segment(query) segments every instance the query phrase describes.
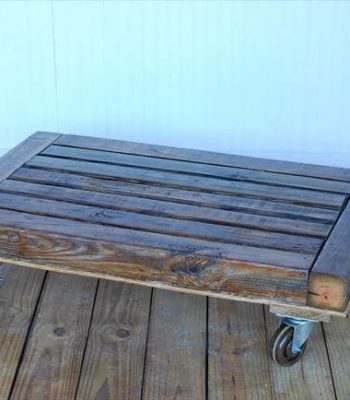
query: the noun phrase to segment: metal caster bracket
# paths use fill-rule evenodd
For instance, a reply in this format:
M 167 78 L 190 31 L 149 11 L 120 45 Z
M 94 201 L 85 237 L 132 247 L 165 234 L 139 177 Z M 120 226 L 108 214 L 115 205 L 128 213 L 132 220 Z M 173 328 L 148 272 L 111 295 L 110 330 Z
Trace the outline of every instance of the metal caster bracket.
M 282 325 L 289 326 L 293 328 L 292 351 L 295 353 L 300 352 L 312 333 L 313 328 L 317 322 L 312 320 L 298 318 L 294 317 L 284 316 L 278 315 L 280 318 L 280 326 Z

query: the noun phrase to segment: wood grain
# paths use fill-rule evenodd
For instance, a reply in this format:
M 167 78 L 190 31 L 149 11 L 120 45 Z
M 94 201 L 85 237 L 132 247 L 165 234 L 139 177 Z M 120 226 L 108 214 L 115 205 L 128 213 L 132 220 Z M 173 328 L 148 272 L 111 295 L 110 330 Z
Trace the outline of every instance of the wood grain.
M 206 298 L 188 295 L 181 293 L 177 293 L 154 290 L 147 348 L 147 354 L 145 366 L 145 375 L 142 400 L 189 400 L 205 400 L 206 374 L 205 370 L 206 350 Z
M 139 399 L 141 395 L 148 324 L 150 309 L 151 289 L 107 281 L 101 281 L 98 289 L 93 318 L 81 375 L 77 397 L 78 400 L 97 399 L 105 400 L 126 399 Z
M 315 307 L 343 311 L 347 308 L 349 303 L 350 277 L 350 255 L 349 251 L 350 241 L 350 202 L 341 215 L 324 247 L 317 259 L 310 273 L 308 301 L 308 304 Z
M 58 171 L 67 171 L 90 176 L 125 180 L 134 182 L 161 185 L 167 187 L 183 188 L 214 193 L 240 195 L 256 198 L 281 200 L 297 204 L 321 206 L 336 209 L 338 209 L 343 206 L 345 199 L 345 195 L 335 193 L 284 187 L 277 187 L 269 185 L 246 182 L 237 182 L 208 177 L 175 174 L 171 172 L 165 171 L 148 170 L 143 168 L 129 167 L 75 160 L 56 158 L 44 156 L 36 156 L 25 164 L 29 166 Z
M 156 186 L 144 184 L 97 178 L 81 175 L 51 171 L 26 167 L 19 169 L 11 175 L 11 179 L 19 180 L 22 182 L 39 183 L 68 188 L 87 190 L 96 193 L 103 192 L 101 193 L 119 194 L 138 197 L 145 199 L 159 200 L 214 208 L 225 210 L 255 213 L 261 215 L 304 220 L 315 222 L 333 223 L 337 218 L 340 212 L 330 209 L 304 206 L 288 203 L 255 199 L 231 195 L 226 195 L 174 188 L 164 188 L 160 186 Z
M 185 204 L 180 204 L 168 201 L 162 201 L 123 195 L 117 195 L 66 188 L 58 187 L 51 185 L 45 185 L 7 180 L 4 182 L 0 183 L 0 190 L 4 192 L 32 195 L 41 199 L 50 199 L 102 207 L 106 209 L 106 214 L 111 209 L 138 213 L 137 219 L 143 218 L 140 214 L 156 216 L 161 219 L 161 217 L 168 217 L 173 218 L 172 223 L 176 223 L 175 219 L 205 222 L 219 225 L 218 229 L 223 229 L 222 234 L 218 236 L 225 239 L 225 234 L 223 225 L 252 228 L 258 236 L 260 230 L 293 234 L 315 236 L 323 238 L 327 237 L 332 227 L 329 223 L 314 222 L 284 218 L 280 218 L 275 216 L 257 215 L 243 212 L 213 209 L 202 206 L 197 206 Z M 22 197 L 22 201 L 16 201 L 15 204 L 24 206 L 25 201 Z M 3 201 L 3 206 L 10 205 L 11 207 L 13 202 L 7 203 Z
M 328 350 L 330 364 L 336 390 L 337 399 L 350 399 L 350 387 L 349 383 L 350 379 L 350 372 L 349 368 L 350 358 L 350 340 L 349 336 L 350 320 L 342 318 L 334 318 L 330 324 L 325 324 L 323 325 L 325 333 L 326 342 Z
M 350 192 L 350 183 L 331 180 L 313 178 L 295 175 L 273 173 L 260 170 L 254 170 L 205 164 L 167 159 L 151 157 L 106 151 L 52 145 L 43 151 L 42 154 L 56 157 L 107 163 L 116 165 L 138 167 L 149 169 L 159 170 L 211 177 L 217 177 L 223 179 L 261 183 L 265 183 L 273 185 L 304 188 L 317 190 L 321 190 L 346 194 Z
M 0 158 L 0 181 L 5 179 L 25 163 L 37 154 L 48 146 L 61 135 L 60 134 L 41 132 L 36 132 L 6 154 Z
M 270 305 L 269 309 L 270 313 L 292 317 L 306 319 L 316 321 L 320 321 L 329 322 L 332 315 L 338 315 L 337 312 L 332 312 L 327 310 L 323 310 L 307 306 L 299 307 L 291 305 Z
M 220 244 L 213 246 L 206 242 L 198 240 L 134 231 L 112 227 L 88 224 L 79 222 L 0 210 L 0 259 L 21 265 L 113 279 L 120 279 L 157 286 L 172 287 L 178 290 L 187 289 L 204 293 L 226 296 L 239 296 L 262 301 L 287 302 L 294 304 L 305 304 L 308 269 L 312 260 L 309 255 L 243 246 Z
M 7 399 L 10 393 L 13 382 L 15 378 L 17 367 L 20 361 L 21 355 L 36 307 L 44 280 L 45 272 L 6 264 L 0 264 L 0 276 L 4 279 L 0 286 L 0 367 L 0 399 Z
M 143 232 L 152 232 L 175 236 L 206 240 L 216 243 L 229 243 L 241 245 L 248 245 L 263 248 L 284 250 L 316 255 L 324 241 L 314 237 L 307 237 L 266 231 L 233 226 L 217 225 L 210 223 L 163 217 L 158 215 L 148 215 L 85 205 L 78 203 L 73 204 L 60 201 L 43 199 L 5 193 L 0 193 L 0 208 L 31 213 L 37 215 L 59 217 L 78 221 L 139 230 Z
M 268 171 L 296 175 L 306 176 L 350 182 L 350 169 L 299 163 L 287 161 L 273 160 L 227 154 L 198 150 L 179 148 L 132 142 L 99 138 L 100 139 L 76 135 L 66 135 L 56 140 L 55 144 L 76 147 L 112 151 L 129 154 L 146 155 L 152 157 L 160 157 L 168 159 L 172 159 L 204 163 L 208 164 Z
M 96 285 L 96 280 L 76 276 L 74 277 L 61 274 L 49 274 L 40 305 L 18 374 L 15 383 L 11 399 L 36 400 L 69 400 L 74 399 L 79 377 L 84 349 L 87 338 Z
M 266 349 L 264 316 L 262 306 L 215 299 L 209 299 L 208 336 L 209 342 L 208 353 L 208 400 L 229 400 L 233 399 L 240 400 L 267 400 L 272 399 L 269 372 L 269 363 Z

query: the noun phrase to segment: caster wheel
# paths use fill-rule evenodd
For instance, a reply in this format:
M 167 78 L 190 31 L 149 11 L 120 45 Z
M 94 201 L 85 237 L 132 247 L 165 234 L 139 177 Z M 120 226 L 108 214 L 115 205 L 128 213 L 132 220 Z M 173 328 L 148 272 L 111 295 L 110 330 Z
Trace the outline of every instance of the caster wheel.
M 293 338 L 294 328 L 288 325 L 282 323 L 276 331 L 273 336 L 270 343 L 270 355 L 273 360 L 278 364 L 282 366 L 290 366 L 296 363 L 302 356 L 306 348 L 307 342 L 304 343 L 300 351 L 296 352 L 292 352 L 292 344 Z

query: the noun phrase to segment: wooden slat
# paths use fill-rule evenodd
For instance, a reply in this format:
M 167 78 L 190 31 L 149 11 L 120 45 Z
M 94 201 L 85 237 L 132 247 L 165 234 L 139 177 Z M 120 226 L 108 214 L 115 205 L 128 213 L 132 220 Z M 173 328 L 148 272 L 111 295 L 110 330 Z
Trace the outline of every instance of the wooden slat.
M 154 290 L 147 348 L 147 356 L 145 366 L 145 375 L 142 400 L 186 400 L 190 399 L 197 400 L 205 400 L 206 374 L 205 368 L 206 356 L 206 301 L 205 297 L 192 296 L 184 294 Z
M 21 143 L 6 154 L 0 158 L 0 182 L 5 179 L 25 163 L 48 146 L 61 135 L 60 134 L 37 132 L 26 139 Z
M 116 165 L 128 166 L 182 173 L 227 179 L 268 184 L 282 186 L 294 187 L 321 190 L 348 194 L 350 191 L 350 183 L 338 181 L 306 177 L 302 176 L 274 173 L 269 172 L 229 167 L 220 166 L 158 158 L 144 157 L 143 156 L 112 152 L 62 146 L 51 145 L 41 153 L 43 154 L 58 157 L 115 164 Z
M 88 137 L 76 135 L 65 135 L 56 140 L 55 144 L 77 147 L 104 150 L 130 154 L 145 155 L 152 157 L 158 157 L 218 165 L 251 169 L 305 176 L 315 177 L 350 182 L 350 170 L 343 168 L 323 166 L 285 161 L 273 160 L 242 156 L 198 150 L 187 149 L 164 146 L 98 138 Z
M 79 277 L 72 277 L 61 274 L 50 274 L 48 279 L 34 324 L 24 355 L 13 390 L 12 399 L 21 400 L 74 399 L 79 377 L 85 343 L 86 342 L 96 286 L 96 280 Z
M 350 339 L 349 335 L 350 325 L 350 319 L 338 318 L 334 318 L 330 323 L 324 324 L 325 338 L 326 340 L 332 373 L 336 390 L 337 399 L 350 399 L 350 372 L 349 368 L 350 354 Z
M 315 307 L 343 311 L 348 307 L 350 291 L 350 254 L 349 250 L 350 242 L 350 202 L 341 215 L 330 236 L 316 261 L 310 273 L 309 289 L 308 304 Z
M 302 399 L 313 400 L 317 400 L 321 399 L 332 400 L 336 399 L 333 386 L 331 370 L 329 365 L 325 343 L 321 324 L 317 324 L 309 340 L 305 353 L 300 361 L 291 367 L 284 368 L 276 364 L 270 359 L 268 359 L 270 363 L 270 377 L 272 393 L 272 398 L 278 400 L 298 400 Z M 265 309 L 267 338 L 270 339 L 278 326 L 278 319 Z M 338 399 L 346 399 L 346 397 L 338 397 Z
M 334 222 L 337 218 L 340 212 L 330 209 L 304 206 L 293 204 L 274 201 L 259 200 L 231 195 L 223 195 L 212 193 L 155 186 L 137 183 L 95 178 L 87 176 L 56 172 L 26 167 L 18 169 L 15 173 L 11 175 L 11 179 L 29 182 L 48 184 L 63 187 L 87 190 L 106 193 L 127 195 L 151 199 L 181 203 L 221 209 L 235 211 L 247 212 L 271 216 L 304 220 L 316 222 Z
M 269 372 L 269 362 L 266 350 L 265 327 L 263 308 L 259 305 L 253 305 L 216 299 L 209 299 L 208 333 L 209 337 L 208 352 L 208 400 L 229 400 L 233 399 L 242 400 L 267 400 L 272 399 Z
M 323 242 L 321 239 L 245 228 L 219 225 L 194 221 L 181 220 L 152 215 L 147 215 L 84 205 L 77 203 L 73 204 L 60 201 L 4 193 L 0 192 L 0 208 L 27 212 L 40 215 L 66 218 L 82 222 L 97 223 L 109 226 L 114 226 L 140 230 L 146 232 L 153 232 L 182 237 L 186 237 L 198 239 L 203 239 L 214 242 L 227 243 L 292 251 L 316 255 Z
M 213 193 L 232 194 L 267 199 L 281 200 L 298 204 L 303 204 L 321 206 L 337 209 L 342 206 L 345 200 L 345 196 L 340 194 L 310 190 L 281 187 L 245 182 L 229 181 L 215 178 L 175 174 L 170 172 L 164 171 L 147 170 L 142 168 L 126 167 L 114 165 L 49 157 L 43 156 L 37 156 L 25 164 L 29 166 L 60 171 L 66 171 L 93 176 L 107 178 L 115 178 L 137 182 L 157 184 L 167 187 L 174 187 L 194 189 Z
M 45 276 L 45 271 L 41 271 L 3 264 L 0 264 L 0 276 L 4 278 L 3 282 L 0 286 L 0 387 L 0 398 L 5 400 L 9 396 L 21 355 L 30 326 Z
M 306 288 L 308 270 L 314 259 L 310 255 L 220 243 L 214 245 L 204 241 L 143 232 L 47 217 L 43 217 L 4 210 L 0 210 L 0 260 L 27 266 L 51 269 L 63 272 L 107 278 L 183 291 L 187 290 L 201 294 L 210 294 L 228 298 L 242 297 L 252 301 L 258 299 L 262 302 L 268 302 L 273 298 L 275 302 L 290 302 L 294 304 L 305 304 Z
M 163 217 L 170 217 L 180 219 L 213 223 L 224 225 L 238 226 L 264 230 L 274 232 L 279 232 L 322 237 L 327 237 L 332 227 L 330 223 L 313 222 L 283 218 L 240 212 L 214 209 L 201 206 L 197 206 L 136 197 L 123 195 L 118 195 L 66 188 L 49 185 L 36 184 L 7 180 L 0 184 L 0 191 L 7 192 L 32 195 L 37 197 L 102 207 L 108 209 L 127 211 Z
M 123 246 L 127 251 L 135 250 L 135 257 L 139 249 L 149 256 L 156 255 L 162 256 L 164 263 L 164 256 L 167 252 L 177 252 L 180 258 L 184 260 L 186 256 L 214 258 L 228 263 L 238 261 L 242 264 L 246 264 L 265 267 L 272 266 L 288 267 L 293 266 L 294 269 L 308 270 L 313 260 L 313 256 L 298 253 L 268 249 L 262 249 L 248 246 L 228 245 L 221 243 L 214 243 L 206 241 L 160 234 L 151 232 L 145 232 L 114 227 L 83 223 L 75 221 L 15 212 L 6 210 L 0 210 L 0 226 L 3 233 L 7 229 L 16 228 L 24 230 L 21 236 L 2 237 L 2 241 L 8 239 L 8 246 L 22 244 L 22 255 L 25 254 L 23 247 L 27 247 L 28 255 L 32 243 L 29 239 L 34 240 L 37 231 L 38 241 L 40 236 L 51 233 L 68 237 L 67 241 L 77 242 L 81 239 L 99 240 L 103 243 L 118 244 L 122 252 Z
M 148 320 L 150 309 L 151 289 L 107 281 L 101 281 L 99 285 L 91 328 L 82 370 L 77 397 L 78 400 L 95 399 L 111 400 L 120 399 L 140 399 L 142 387 L 146 342 L 148 327 Z

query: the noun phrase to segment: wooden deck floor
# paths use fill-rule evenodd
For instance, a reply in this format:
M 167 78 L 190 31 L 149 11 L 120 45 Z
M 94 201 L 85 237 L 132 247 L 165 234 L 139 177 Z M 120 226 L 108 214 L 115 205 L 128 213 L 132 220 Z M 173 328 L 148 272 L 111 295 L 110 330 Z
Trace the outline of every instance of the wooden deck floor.
M 267 339 L 276 327 L 277 320 L 261 306 L 206 298 L 111 282 L 2 265 L 0 271 L 5 280 L 0 289 L 0 399 L 49 400 L 91 399 L 106 400 L 162 399 L 191 400 L 316 399 L 350 399 L 350 319 L 335 319 L 329 324 L 320 325 L 314 334 L 302 362 L 288 369 L 274 366 L 267 355 Z

